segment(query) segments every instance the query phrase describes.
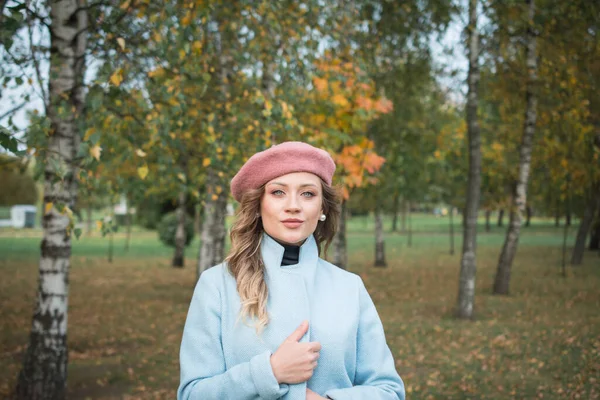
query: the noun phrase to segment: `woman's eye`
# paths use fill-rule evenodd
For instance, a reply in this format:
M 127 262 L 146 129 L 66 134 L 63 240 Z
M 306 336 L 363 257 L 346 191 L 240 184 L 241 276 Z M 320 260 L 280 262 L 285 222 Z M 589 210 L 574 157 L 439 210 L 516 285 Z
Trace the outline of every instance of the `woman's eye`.
M 306 195 L 306 197 L 314 197 L 315 195 L 314 193 L 310 192 L 305 192 L 303 193 L 302 194 L 302 195 Z
M 278 196 L 284 193 L 283 192 L 282 190 L 275 190 L 271 193 L 274 195 Z

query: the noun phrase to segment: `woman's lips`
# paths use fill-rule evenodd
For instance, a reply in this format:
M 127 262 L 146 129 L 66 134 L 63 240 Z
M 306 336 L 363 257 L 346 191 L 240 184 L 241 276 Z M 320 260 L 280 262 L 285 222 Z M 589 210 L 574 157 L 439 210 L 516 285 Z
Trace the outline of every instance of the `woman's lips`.
M 285 220 L 287 221 L 282 221 L 283 225 L 290 229 L 294 229 L 297 228 L 303 224 L 303 222 L 302 221 L 298 221 L 288 220 L 290 221 Z

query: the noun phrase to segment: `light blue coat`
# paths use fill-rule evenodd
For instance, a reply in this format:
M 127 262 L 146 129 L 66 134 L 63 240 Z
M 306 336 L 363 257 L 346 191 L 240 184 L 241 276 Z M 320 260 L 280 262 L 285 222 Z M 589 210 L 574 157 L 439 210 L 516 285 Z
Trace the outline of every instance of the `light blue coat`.
M 319 258 L 315 238 L 311 235 L 300 248 L 299 264 L 291 266 L 280 266 L 285 249 L 269 236 L 263 233 L 261 252 L 266 269 L 266 278 L 269 294 L 267 309 L 271 320 L 259 338 L 254 326 L 237 321 L 241 303 L 234 278 L 223 263 L 202 273 L 194 292 L 184 329 L 180 352 L 181 379 L 177 399 L 225 400 L 266 399 L 305 400 L 307 387 L 322 396 L 338 400 L 405 400 L 404 385 L 396 370 L 392 354 L 387 345 L 382 324 L 374 305 L 360 277 L 337 267 Z M 319 342 L 322 346 L 318 363 L 310 380 L 300 384 L 278 384 L 271 368 L 270 357 L 280 345 L 305 320 L 309 320 L 309 329 L 300 342 Z

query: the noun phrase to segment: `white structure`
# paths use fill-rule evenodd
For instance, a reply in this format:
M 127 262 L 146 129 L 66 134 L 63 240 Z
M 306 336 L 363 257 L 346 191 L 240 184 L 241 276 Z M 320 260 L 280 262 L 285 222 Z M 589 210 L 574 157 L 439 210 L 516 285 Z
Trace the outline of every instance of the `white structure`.
M 11 219 L 7 220 L 0 220 L 0 227 L 12 227 L 17 228 L 34 227 L 37 210 L 36 206 L 30 205 L 16 205 L 11 208 Z
M 133 214 L 137 213 L 134 207 L 129 207 L 126 197 L 123 194 L 120 198 L 120 202 L 118 204 L 114 205 L 113 210 L 116 216 L 117 215 L 127 215 L 128 213 Z

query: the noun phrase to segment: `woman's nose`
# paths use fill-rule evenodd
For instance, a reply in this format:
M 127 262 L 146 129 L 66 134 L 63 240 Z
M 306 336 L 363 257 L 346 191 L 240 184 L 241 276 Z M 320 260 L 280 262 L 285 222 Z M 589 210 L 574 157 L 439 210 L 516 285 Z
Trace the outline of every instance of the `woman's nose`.
M 298 200 L 295 196 L 290 196 L 289 198 L 288 196 L 288 201 L 286 205 L 286 210 L 289 211 L 300 211 L 300 204 Z

